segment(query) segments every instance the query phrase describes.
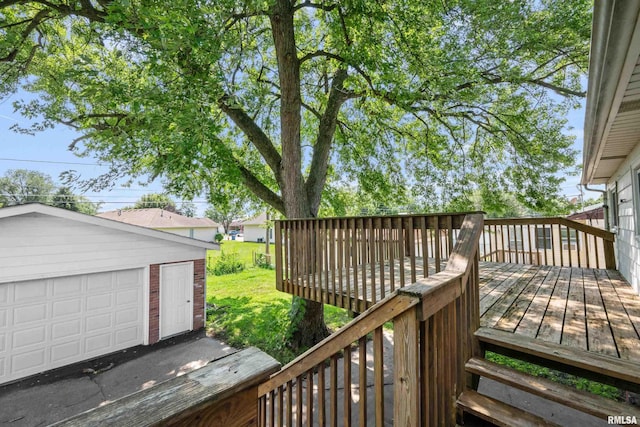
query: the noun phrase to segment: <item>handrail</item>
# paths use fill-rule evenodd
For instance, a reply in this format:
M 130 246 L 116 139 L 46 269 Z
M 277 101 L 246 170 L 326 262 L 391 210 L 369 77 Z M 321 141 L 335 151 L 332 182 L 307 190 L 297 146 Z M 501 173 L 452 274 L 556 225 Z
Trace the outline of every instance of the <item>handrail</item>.
M 609 231 L 561 217 L 539 217 L 537 218 L 505 218 L 485 220 L 485 231 L 480 240 L 481 252 L 481 260 L 487 261 L 571 267 L 616 269 L 616 264 L 614 247 L 615 235 Z
M 367 310 L 340 330 L 288 364 L 258 387 L 260 426 L 314 424 L 351 425 L 368 417 L 366 407 L 374 406 L 376 424 L 383 424 L 385 419 L 384 361 L 384 337 L 383 324 L 393 321 L 394 425 L 436 425 L 445 420 L 450 424 L 455 422 L 455 399 L 467 386 L 464 365 L 478 350 L 472 334 L 479 326 L 478 271 L 477 247 L 483 224 L 482 215 L 470 214 L 462 222 L 446 269 L 395 291 Z M 338 412 L 338 372 L 341 368 L 344 380 L 342 410 Z M 373 391 L 368 391 L 368 377 L 373 377 Z M 369 344 L 366 336 L 373 332 L 373 341 Z M 353 370 L 358 373 L 357 381 L 352 379 Z M 353 389 L 358 389 L 357 398 L 352 395 Z M 339 412 L 343 418 L 338 422 Z

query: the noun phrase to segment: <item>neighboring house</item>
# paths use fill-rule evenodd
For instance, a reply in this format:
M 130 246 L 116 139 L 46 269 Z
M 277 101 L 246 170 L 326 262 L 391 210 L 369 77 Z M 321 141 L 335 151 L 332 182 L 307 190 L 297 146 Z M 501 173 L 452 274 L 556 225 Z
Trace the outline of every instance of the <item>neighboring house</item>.
M 619 271 L 638 292 L 640 288 L 640 147 L 637 143 L 640 139 L 640 1 L 601 1 L 595 3 L 586 110 L 583 158 L 584 163 L 582 184 L 606 184 L 611 229 L 616 232 L 616 257 Z
M 205 318 L 206 249 L 218 249 L 219 245 L 40 204 L 27 204 L 0 209 L 0 338 L 0 384 L 80 361 L 93 358 L 134 346 L 152 344 L 167 337 L 203 327 Z
M 262 213 L 254 217 L 240 222 L 242 228 L 243 238 L 244 242 L 266 242 L 267 232 L 269 232 L 269 240 L 273 243 L 273 228 L 267 229 L 267 213 Z
M 210 242 L 215 240 L 215 236 L 219 231 L 220 225 L 208 218 L 195 218 L 183 216 L 169 211 L 157 208 L 148 208 L 144 209 L 130 209 L 118 210 L 100 213 L 96 215 L 100 217 L 135 225 L 167 232 L 178 235 L 193 238 Z
M 591 226 L 600 228 L 605 229 L 605 219 L 604 208 L 603 204 L 598 204 L 596 205 L 588 206 L 567 216 L 567 220 L 568 219 L 583 223 Z

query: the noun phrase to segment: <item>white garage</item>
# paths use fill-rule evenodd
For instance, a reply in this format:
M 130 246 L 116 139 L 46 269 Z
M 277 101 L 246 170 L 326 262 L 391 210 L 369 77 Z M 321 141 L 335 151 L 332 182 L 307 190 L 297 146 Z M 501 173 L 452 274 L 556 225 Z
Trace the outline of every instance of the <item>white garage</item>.
M 0 209 L 0 384 L 142 344 L 153 344 L 162 338 L 204 327 L 205 278 L 204 263 L 207 249 L 218 248 L 214 244 L 37 204 L 31 204 Z

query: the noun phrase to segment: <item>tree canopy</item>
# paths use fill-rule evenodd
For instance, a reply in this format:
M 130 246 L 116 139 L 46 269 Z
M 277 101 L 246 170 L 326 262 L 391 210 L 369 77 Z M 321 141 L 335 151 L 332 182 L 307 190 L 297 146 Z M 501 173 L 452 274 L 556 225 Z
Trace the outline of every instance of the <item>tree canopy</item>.
M 177 212 L 176 204 L 174 200 L 169 196 L 165 194 L 154 193 L 150 193 L 141 196 L 134 204 L 133 209 L 158 208 L 166 210 L 172 212 Z
M 88 183 L 97 187 L 121 177 L 163 176 L 170 190 L 187 197 L 228 184 L 244 187 L 288 218 L 316 216 L 328 183 L 353 183 L 380 203 L 408 197 L 452 200 L 482 185 L 494 191 L 512 190 L 523 205 L 540 208 L 559 192 L 559 173 L 576 162 L 571 138 L 563 133 L 565 111 L 585 94 L 579 82 L 587 67 L 591 2 L 586 0 L 451 0 L 446 2 L 345 0 L 224 0 L 197 2 L 186 0 L 145 2 L 137 0 L 59 1 L 0 0 L 0 95 L 11 93 L 20 88 L 39 94 L 38 100 L 16 104 L 17 110 L 29 118 L 42 118 L 28 132 L 62 123 L 81 133 L 70 148 L 113 165 L 109 174 Z M 307 340 L 317 340 L 320 328 L 308 323 Z M 308 302 L 309 319 L 319 317 L 321 306 Z

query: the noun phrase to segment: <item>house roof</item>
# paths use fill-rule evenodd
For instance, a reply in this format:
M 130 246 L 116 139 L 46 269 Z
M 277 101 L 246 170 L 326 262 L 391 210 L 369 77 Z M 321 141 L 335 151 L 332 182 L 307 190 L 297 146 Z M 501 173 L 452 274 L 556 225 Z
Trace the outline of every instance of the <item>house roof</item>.
M 265 212 L 261 213 L 256 216 L 240 222 L 239 225 L 245 226 L 248 225 L 263 225 L 265 224 L 267 220 L 267 216 Z
M 220 249 L 218 244 L 181 236 L 174 234 L 140 226 L 112 220 L 111 219 L 94 216 L 41 204 L 37 203 L 26 204 L 0 208 L 0 219 L 32 214 L 40 214 L 108 228 L 160 239 L 191 246 L 209 249 Z
M 608 182 L 613 175 L 640 140 L 640 2 L 630 1 L 603 0 L 595 2 L 592 32 L 585 123 L 582 184 L 600 184 Z
M 603 204 L 600 204 L 588 206 L 581 210 L 573 213 L 567 216 L 566 218 L 572 220 L 577 220 L 600 219 L 604 219 L 604 211 Z
M 131 209 L 110 211 L 97 214 L 96 216 L 129 224 L 150 228 L 157 229 L 194 228 L 217 228 L 218 224 L 208 218 L 194 218 L 188 217 L 172 212 L 157 208 L 147 208 L 143 209 Z

